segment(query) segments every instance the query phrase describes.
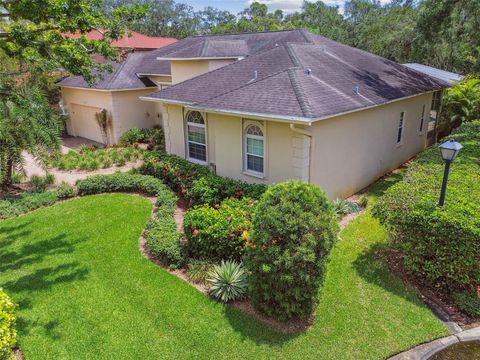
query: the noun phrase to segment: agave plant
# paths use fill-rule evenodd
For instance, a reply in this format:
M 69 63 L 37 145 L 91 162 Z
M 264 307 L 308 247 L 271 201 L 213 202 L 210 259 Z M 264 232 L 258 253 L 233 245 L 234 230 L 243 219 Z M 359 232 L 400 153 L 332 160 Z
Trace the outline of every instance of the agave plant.
M 214 268 L 210 274 L 208 281 L 211 285 L 209 292 L 215 298 L 223 302 L 233 301 L 244 297 L 247 291 L 248 287 L 247 277 L 242 265 L 232 260 L 227 261 L 222 261 L 220 265 L 215 265 Z
M 349 212 L 349 208 L 348 203 L 346 200 L 339 198 L 336 199 L 332 201 L 332 202 L 335 214 L 339 216 L 348 214 Z

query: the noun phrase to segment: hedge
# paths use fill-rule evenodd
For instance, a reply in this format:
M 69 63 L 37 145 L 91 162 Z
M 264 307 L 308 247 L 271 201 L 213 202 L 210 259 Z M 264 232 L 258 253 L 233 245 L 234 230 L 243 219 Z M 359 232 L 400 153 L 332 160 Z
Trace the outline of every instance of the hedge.
M 5 360 L 13 358 L 12 355 L 12 350 L 16 343 L 16 338 L 15 323 L 16 319 L 14 313 L 15 308 L 16 306 L 13 302 L 0 287 L 0 360 Z
M 255 308 L 265 314 L 283 321 L 295 318 L 308 318 L 313 312 L 318 301 L 318 291 L 322 281 L 328 256 L 337 235 L 338 227 L 332 205 L 318 187 L 297 181 L 288 181 L 270 187 L 261 198 L 256 206 L 253 218 L 253 235 L 247 240 L 247 249 L 244 263 L 249 272 L 250 294 Z
M 164 264 L 173 268 L 177 268 L 182 266 L 186 263 L 183 246 L 181 244 L 181 235 L 177 230 L 175 221 L 173 217 L 176 206 L 177 198 L 175 194 L 162 182 L 158 179 L 151 176 L 125 173 L 116 173 L 112 175 L 96 175 L 77 182 L 78 190 L 80 195 L 95 194 L 109 192 L 141 192 L 158 197 L 155 204 L 158 208 L 153 217 L 147 225 L 145 233 L 147 246 L 151 254 L 161 260 Z
M 374 207 L 374 213 L 382 223 L 393 229 L 394 239 L 404 252 L 404 263 L 407 270 L 418 277 L 426 286 L 445 285 L 450 292 L 461 291 L 474 292 L 480 283 L 480 120 L 459 127 L 451 137 L 461 142 L 465 147 L 452 165 L 448 185 L 445 206 L 437 207 L 442 180 L 444 167 L 437 146 L 428 149 L 409 167 L 403 180 L 388 189 Z
M 144 164 L 140 169 L 141 174 L 151 175 L 160 179 L 174 191 L 181 193 L 194 205 L 201 205 L 205 204 L 212 205 L 220 204 L 224 199 L 232 197 L 238 198 L 247 197 L 254 199 L 258 199 L 266 190 L 266 186 L 262 184 L 249 184 L 242 181 L 219 176 L 212 173 L 210 169 L 205 166 L 195 164 L 177 156 L 156 152 L 145 159 Z

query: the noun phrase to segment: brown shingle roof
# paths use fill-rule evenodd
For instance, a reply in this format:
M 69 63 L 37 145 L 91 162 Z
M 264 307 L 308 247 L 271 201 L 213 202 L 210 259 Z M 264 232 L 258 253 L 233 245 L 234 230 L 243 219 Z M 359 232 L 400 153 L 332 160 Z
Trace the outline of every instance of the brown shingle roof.
M 383 58 L 301 30 L 254 34 L 252 38 L 242 37 L 249 49 L 249 55 L 244 59 L 152 94 L 147 98 L 176 102 L 183 102 L 194 108 L 232 112 L 248 113 L 283 118 L 296 118 L 307 122 L 311 120 L 382 104 L 398 99 L 443 88 L 448 84 Z M 183 44 L 182 53 L 193 57 L 197 55 L 200 47 L 191 43 Z M 168 47 L 156 50 L 166 58 L 165 54 L 180 53 L 167 49 L 183 42 L 179 42 Z M 238 41 L 241 35 L 226 35 L 221 37 L 213 37 L 223 41 L 231 36 L 234 41 Z M 261 42 L 255 45 L 253 38 Z

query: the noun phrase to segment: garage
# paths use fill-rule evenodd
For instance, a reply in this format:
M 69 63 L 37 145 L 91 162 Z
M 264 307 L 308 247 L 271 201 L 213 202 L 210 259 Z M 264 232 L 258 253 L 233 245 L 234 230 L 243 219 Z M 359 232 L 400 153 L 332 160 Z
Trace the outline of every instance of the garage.
M 99 108 L 76 104 L 72 104 L 70 112 L 70 135 L 78 136 L 95 141 L 102 143 L 104 142 L 102 136 L 100 129 L 96 121 L 95 114 L 101 111 L 103 109 Z

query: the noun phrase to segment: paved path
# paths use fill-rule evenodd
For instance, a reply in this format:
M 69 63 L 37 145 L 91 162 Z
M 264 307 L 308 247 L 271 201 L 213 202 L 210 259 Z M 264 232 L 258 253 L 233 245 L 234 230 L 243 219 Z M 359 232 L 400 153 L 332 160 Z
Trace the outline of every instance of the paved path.
M 389 360 L 425 360 L 440 351 L 447 347 L 460 342 L 475 341 L 480 341 L 480 326 L 467 330 L 462 331 L 452 335 L 442 338 L 436 340 L 425 344 L 420 345 L 414 348 L 389 358 Z

